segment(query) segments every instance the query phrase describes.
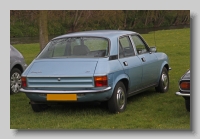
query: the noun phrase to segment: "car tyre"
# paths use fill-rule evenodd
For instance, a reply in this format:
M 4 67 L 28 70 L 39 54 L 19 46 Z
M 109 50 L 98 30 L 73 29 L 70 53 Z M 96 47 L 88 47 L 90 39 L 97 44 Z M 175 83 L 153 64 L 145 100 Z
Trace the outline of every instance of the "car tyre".
M 49 106 L 45 104 L 41 104 L 33 103 L 34 104 L 31 103 L 32 110 L 35 112 L 41 112 L 47 109 L 48 107 Z
M 21 76 L 22 72 L 17 68 L 13 68 L 10 73 L 10 94 L 14 94 L 18 93 L 20 88 L 21 88 Z
M 185 99 L 185 106 L 187 111 L 190 112 L 190 99 Z
M 160 77 L 158 86 L 155 88 L 157 92 L 164 93 L 168 91 L 169 87 L 169 78 L 168 71 L 165 67 L 162 69 L 161 76 Z
M 125 110 L 127 103 L 127 98 L 126 89 L 123 83 L 122 82 L 118 82 L 114 89 L 114 91 L 111 98 L 108 101 L 108 108 L 111 113 L 116 113 L 123 112 Z

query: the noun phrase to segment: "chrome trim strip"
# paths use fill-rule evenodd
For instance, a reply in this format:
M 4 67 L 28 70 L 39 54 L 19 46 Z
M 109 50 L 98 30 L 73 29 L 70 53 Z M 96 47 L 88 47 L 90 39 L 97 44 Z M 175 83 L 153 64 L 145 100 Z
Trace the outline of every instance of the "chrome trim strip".
M 66 91 L 59 91 L 45 90 L 26 90 L 22 88 L 19 90 L 22 92 L 27 93 L 31 93 L 46 94 L 51 94 L 56 93 L 61 94 L 70 93 L 74 93 L 78 94 L 83 93 L 99 93 L 111 90 L 111 87 L 106 87 L 106 88 L 99 90 L 80 90 Z
M 190 94 L 185 94 L 180 92 L 176 92 L 176 95 L 181 96 L 191 97 L 190 96 Z
M 132 96 L 133 95 L 137 94 L 146 90 L 152 87 L 158 86 L 156 85 L 158 84 L 153 84 L 148 86 L 147 86 L 134 91 L 128 93 L 128 97 Z

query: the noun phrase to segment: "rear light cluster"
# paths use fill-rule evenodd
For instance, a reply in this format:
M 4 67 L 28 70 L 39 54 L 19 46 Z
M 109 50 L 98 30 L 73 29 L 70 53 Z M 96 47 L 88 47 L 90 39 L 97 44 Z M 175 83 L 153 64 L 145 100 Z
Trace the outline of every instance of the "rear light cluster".
M 21 86 L 22 88 L 26 88 L 27 86 L 26 77 L 21 77 L 22 85 Z
M 104 87 L 108 86 L 108 80 L 107 76 L 98 76 L 94 77 L 95 88 L 96 87 Z
M 190 90 L 190 82 L 184 81 L 180 83 L 180 88 L 183 90 Z
M 95 88 L 96 87 L 104 87 L 108 86 L 108 80 L 107 76 L 98 76 L 94 77 Z M 26 77 L 21 77 L 22 85 L 21 86 L 22 88 L 26 88 L 27 86 L 27 82 Z

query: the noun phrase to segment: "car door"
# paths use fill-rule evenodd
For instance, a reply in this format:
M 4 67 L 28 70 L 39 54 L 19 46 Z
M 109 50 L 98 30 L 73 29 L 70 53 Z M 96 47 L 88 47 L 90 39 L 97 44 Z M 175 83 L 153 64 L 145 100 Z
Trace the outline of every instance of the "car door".
M 135 55 L 135 51 L 134 50 L 131 42 L 129 36 L 124 36 L 119 38 L 119 60 L 123 68 L 125 73 L 128 75 L 129 79 L 129 91 L 132 92 L 138 89 L 139 89 L 140 85 L 142 81 L 142 63 L 140 59 Z
M 147 87 L 156 84 L 157 78 L 158 80 L 159 72 L 158 60 L 155 54 L 150 52 L 148 46 L 142 38 L 141 36 L 137 35 L 131 35 L 131 36 L 133 43 L 135 46 L 137 53 L 138 58 L 139 58 L 142 63 L 143 76 L 142 77 L 141 87 Z

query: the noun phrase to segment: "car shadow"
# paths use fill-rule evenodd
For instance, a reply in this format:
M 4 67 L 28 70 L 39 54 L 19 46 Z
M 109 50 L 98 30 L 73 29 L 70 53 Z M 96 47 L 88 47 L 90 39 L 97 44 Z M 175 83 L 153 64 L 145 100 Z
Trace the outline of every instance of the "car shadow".
M 56 111 L 56 113 L 66 113 L 64 112 L 70 113 L 74 113 L 78 112 L 79 113 L 83 112 L 102 113 L 109 113 L 108 109 L 107 102 L 66 102 L 60 103 L 61 102 L 57 103 L 50 104 L 46 111 L 51 112 L 51 111 L 54 112 Z M 143 92 L 132 96 L 127 99 L 127 106 L 132 103 L 136 103 L 136 102 L 141 100 L 145 97 L 146 98 L 150 98 L 154 96 L 160 94 L 154 90 L 156 89 L 150 89 L 148 90 Z
M 145 98 L 149 98 L 160 94 L 162 93 L 156 92 L 154 88 L 153 88 L 151 89 L 150 89 L 135 95 L 129 97 L 127 101 L 129 102 L 127 103 L 132 102 L 138 100 L 142 100 L 145 96 Z
M 50 104 L 46 111 L 51 112 L 49 111 L 55 112 L 56 110 L 56 113 L 66 113 L 64 112 L 70 113 L 74 113 L 79 112 L 77 113 L 86 112 L 91 113 L 89 112 L 98 113 L 109 113 L 108 110 L 107 105 L 105 103 L 97 102 L 67 102 L 65 103 L 60 103 Z

